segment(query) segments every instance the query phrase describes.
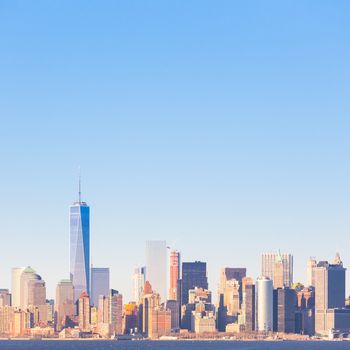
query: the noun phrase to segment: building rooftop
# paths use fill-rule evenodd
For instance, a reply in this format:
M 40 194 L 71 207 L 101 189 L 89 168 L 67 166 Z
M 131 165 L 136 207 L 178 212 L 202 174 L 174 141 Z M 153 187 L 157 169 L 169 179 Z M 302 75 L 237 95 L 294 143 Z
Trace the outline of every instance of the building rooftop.
M 29 266 L 25 268 L 23 272 L 26 273 L 34 273 L 35 275 L 36 271 L 34 269 Z

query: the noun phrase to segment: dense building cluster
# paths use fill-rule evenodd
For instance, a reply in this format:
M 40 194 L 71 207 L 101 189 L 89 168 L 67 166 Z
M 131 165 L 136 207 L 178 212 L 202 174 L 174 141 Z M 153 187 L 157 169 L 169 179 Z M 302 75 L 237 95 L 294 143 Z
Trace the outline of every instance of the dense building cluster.
M 302 334 L 310 336 L 346 336 L 350 331 L 350 309 L 345 296 L 345 269 L 339 255 L 331 263 L 310 258 L 307 264 L 307 284 L 293 283 L 293 256 L 289 254 L 273 253 L 261 254 L 261 276 L 255 280 L 247 275 L 246 267 L 226 267 L 221 269 L 218 290 L 213 294 L 209 288 L 206 262 L 181 262 L 180 252 L 173 250 L 169 252 L 165 241 L 146 241 L 146 266 L 135 268 L 132 277 L 132 300 L 125 304 L 122 294 L 110 287 L 110 269 L 90 266 L 90 207 L 80 199 L 70 207 L 70 278 L 57 283 L 55 300 L 47 300 L 45 281 L 30 267 L 12 268 L 12 290 L 0 289 L 0 335 L 8 337 L 53 337 L 68 338 L 91 337 L 109 338 L 115 336 L 120 336 L 156 338 L 173 335 L 225 333 L 266 336 L 273 333 L 286 334 Z

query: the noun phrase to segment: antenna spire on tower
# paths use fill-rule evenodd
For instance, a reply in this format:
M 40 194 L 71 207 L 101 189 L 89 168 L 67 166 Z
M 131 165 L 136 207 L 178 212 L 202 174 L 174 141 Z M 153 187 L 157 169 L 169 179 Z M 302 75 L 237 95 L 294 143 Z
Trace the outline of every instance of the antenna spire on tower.
M 81 203 L 81 170 L 79 166 L 79 193 L 78 191 L 79 199 L 79 203 Z

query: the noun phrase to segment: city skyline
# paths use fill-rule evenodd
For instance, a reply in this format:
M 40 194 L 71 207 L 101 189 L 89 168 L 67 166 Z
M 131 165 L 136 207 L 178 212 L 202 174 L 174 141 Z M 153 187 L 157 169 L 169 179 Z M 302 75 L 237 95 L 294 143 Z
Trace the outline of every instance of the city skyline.
M 158 278 L 156 285 L 161 286 L 162 292 L 160 292 L 161 296 L 161 300 L 166 300 L 169 294 L 171 268 L 171 254 L 175 252 L 180 255 L 181 248 L 177 247 L 173 249 L 168 246 L 166 241 L 162 240 L 149 240 L 149 239 L 139 243 L 146 245 L 146 252 L 140 266 L 136 268 L 146 274 L 146 281 L 150 282 L 152 280 L 152 275 Z M 70 223 L 70 241 L 72 238 L 72 226 L 74 233 L 74 237 L 78 233 L 83 234 L 84 230 L 79 231 L 80 224 L 77 224 L 78 221 L 85 220 L 85 239 L 88 238 L 88 244 L 84 246 L 83 242 L 81 242 L 82 246 L 81 245 L 82 250 L 90 251 L 90 206 L 85 202 L 81 200 L 81 179 L 79 174 L 79 184 L 78 201 L 76 201 L 69 207 Z M 294 273 L 294 254 L 285 252 L 281 253 L 281 251 L 275 252 L 270 250 L 267 252 L 262 252 L 256 259 L 258 265 L 257 270 L 258 272 L 256 276 L 251 277 L 256 278 L 265 277 L 270 278 L 272 277 L 271 273 L 272 266 L 266 269 L 264 260 L 267 256 L 270 262 L 271 257 L 281 257 L 291 259 L 291 265 L 287 267 L 288 269 L 283 272 L 283 275 L 291 273 L 292 277 Z M 87 292 L 92 301 L 95 296 L 90 295 L 92 286 L 92 276 L 93 270 L 103 272 L 108 271 L 108 284 L 110 284 L 110 267 L 102 268 L 96 267 L 92 264 L 88 265 L 91 259 L 90 253 L 88 254 L 88 263 L 83 259 L 86 271 L 83 271 L 83 276 L 89 278 L 85 288 L 81 286 L 81 280 L 75 288 L 75 297 L 77 300 L 82 292 Z M 122 291 L 125 296 L 128 301 L 135 301 L 133 297 L 135 293 L 134 289 L 135 285 L 134 276 L 136 263 L 134 265 L 129 275 L 130 281 L 128 288 Z M 292 280 L 293 282 L 308 285 L 310 271 L 309 270 L 309 265 L 310 259 L 314 259 L 318 257 L 310 255 L 304 265 L 304 275 L 302 279 Z M 161 260 L 163 259 L 165 263 L 161 268 L 153 258 L 151 254 L 147 254 L 149 247 L 158 250 L 159 247 L 164 252 L 160 252 Z M 13 288 L 15 282 L 14 278 L 18 269 L 19 274 L 27 268 L 32 268 L 31 264 L 21 267 L 16 266 L 11 268 L 11 285 Z M 233 263 L 221 266 L 216 276 L 212 280 L 218 281 L 218 286 L 222 273 L 222 269 L 231 270 L 230 266 L 234 266 Z M 149 257 L 156 268 L 156 270 L 149 278 L 147 266 L 147 256 Z M 245 262 L 239 262 L 233 270 L 247 270 Z M 72 212 L 72 208 L 85 209 L 85 219 L 82 219 L 83 213 Z M 193 264 L 202 263 L 196 258 L 191 262 L 185 262 L 185 264 Z M 208 264 L 205 260 L 206 268 L 206 274 L 208 281 L 209 281 L 208 271 L 209 269 Z M 208 283 L 210 291 L 212 289 L 213 284 L 209 282 Z M 72 255 L 72 245 L 70 242 L 69 249 Z M 74 279 L 72 273 L 68 273 L 70 276 L 70 280 Z M 54 298 L 54 293 L 51 297 L 50 293 L 47 299 Z M 52 289 L 52 286 L 46 286 L 47 291 L 48 290 Z M 11 290 L 10 286 L 1 286 L 10 290 Z M 290 282 L 284 285 L 290 287 Z M 251 276 L 248 271 L 246 276 Z M 56 291 L 56 284 L 53 289 Z M 346 290 L 346 295 L 348 295 L 348 290 Z M 73 216 L 73 225 L 72 222 L 72 214 Z M 214 298 L 215 302 L 219 302 Z
M 57 4 L 4 2 L 0 16 L 1 39 L 0 74 L 0 156 L 2 164 L 0 178 L 0 238 L 7 245 L 0 258 L 0 287 L 11 288 L 11 268 L 32 266 L 46 283 L 48 297 L 54 297 L 57 281 L 69 278 L 69 207 L 76 197 L 78 166 L 83 170 L 84 198 L 90 207 L 90 265 L 110 268 L 110 286 L 122 292 L 125 300 L 132 299 L 132 274 L 135 266 L 146 266 L 144 241 L 164 240 L 170 248 L 181 252 L 181 261 L 188 262 L 199 260 L 207 263 L 209 286 L 214 287 L 219 284 L 220 270 L 224 266 L 247 267 L 247 275 L 255 278 L 261 274 L 260 254 L 279 251 L 293 254 L 293 281 L 306 281 L 306 263 L 311 255 L 321 260 L 340 252 L 345 266 L 350 266 L 350 256 L 345 248 L 350 244 L 350 165 L 347 161 L 350 148 L 349 130 L 350 52 L 348 41 L 350 4 L 346 2 L 286 2 L 198 2 L 166 4 L 160 1 L 141 3 L 107 1 L 103 3 L 64 0 Z

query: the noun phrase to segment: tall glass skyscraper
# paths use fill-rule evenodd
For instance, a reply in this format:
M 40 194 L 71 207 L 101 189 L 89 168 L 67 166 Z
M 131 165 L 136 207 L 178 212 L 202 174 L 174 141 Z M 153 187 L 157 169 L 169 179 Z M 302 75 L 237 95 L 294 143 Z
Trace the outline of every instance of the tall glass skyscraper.
M 90 209 L 87 203 L 81 201 L 80 188 L 79 191 L 79 201 L 70 206 L 70 278 L 74 287 L 74 297 L 75 301 L 79 299 L 80 294 L 85 291 L 90 295 L 89 285 L 90 287 Z
M 161 240 L 155 240 L 153 241 L 146 241 L 146 277 L 155 292 L 160 294 L 161 300 L 165 303 L 167 294 L 166 291 L 166 287 L 167 283 L 166 279 L 167 275 L 167 268 L 166 270 L 167 262 L 167 251 L 166 242 Z

